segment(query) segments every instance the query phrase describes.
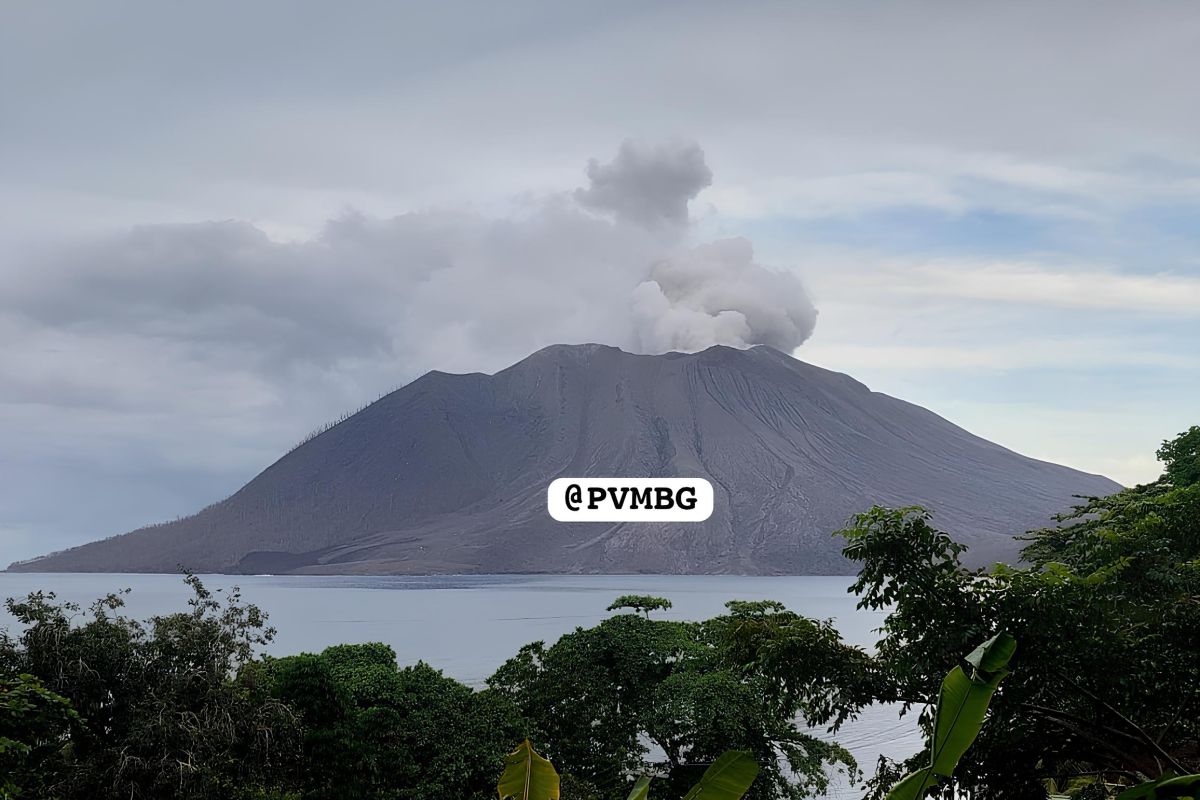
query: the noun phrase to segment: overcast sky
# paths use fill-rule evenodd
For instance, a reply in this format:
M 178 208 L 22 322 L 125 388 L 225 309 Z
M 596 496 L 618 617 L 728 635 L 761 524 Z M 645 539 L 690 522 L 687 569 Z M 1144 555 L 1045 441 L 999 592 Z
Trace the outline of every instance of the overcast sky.
M 8 3 L 0 23 L 0 563 L 190 513 L 236 489 L 312 429 L 431 369 L 493 371 L 550 342 L 599 340 L 646 352 L 722 341 L 795 347 L 795 356 L 854 376 L 1018 451 L 1133 483 L 1157 477 L 1153 453 L 1160 441 L 1200 421 L 1200 15 L 1191 3 L 963 4 L 544 2 L 401 4 L 393 2 L 110 3 Z

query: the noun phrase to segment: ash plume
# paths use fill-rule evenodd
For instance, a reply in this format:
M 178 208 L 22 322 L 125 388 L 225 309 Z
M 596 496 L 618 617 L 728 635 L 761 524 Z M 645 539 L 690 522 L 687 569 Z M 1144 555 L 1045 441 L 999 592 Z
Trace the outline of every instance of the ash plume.
M 590 186 L 575 190 L 574 197 L 585 208 L 613 214 L 617 220 L 649 228 L 685 226 L 688 222 L 688 203 L 712 182 L 713 175 L 705 160 L 704 152 L 696 142 L 677 141 L 653 145 L 627 140 L 622 143 L 614 160 L 604 165 L 594 158 L 589 161 L 587 170 Z
M 752 243 L 740 237 L 703 244 L 652 265 L 648 278 L 633 291 L 634 318 L 640 347 L 644 352 L 694 351 L 718 344 L 743 347 L 765 344 L 790 353 L 812 334 L 818 314 L 796 274 L 770 269 L 754 262 Z

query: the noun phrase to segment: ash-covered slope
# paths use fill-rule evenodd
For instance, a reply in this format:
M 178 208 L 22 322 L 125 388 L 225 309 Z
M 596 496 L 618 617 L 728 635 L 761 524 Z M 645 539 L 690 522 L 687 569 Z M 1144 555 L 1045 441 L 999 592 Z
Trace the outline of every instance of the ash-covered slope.
M 1108 479 L 1024 457 L 972 435 L 923 408 L 874 392 L 848 376 L 811 366 L 767 347 L 739 350 L 718 346 L 697 354 L 633 355 L 605 345 L 551 346 L 494 375 L 429 373 L 292 451 L 231 497 L 191 517 L 76 548 L 14 567 L 34 571 L 175 571 L 181 566 L 200 572 L 443 573 L 475 572 L 836 573 L 850 571 L 831 532 L 872 504 L 922 504 L 936 512 L 936 523 L 970 546 L 974 561 L 1015 559 L 1013 535 L 1044 524 L 1071 506 L 1073 494 L 1106 494 L 1120 487 Z M 557 524 L 546 514 L 545 493 L 548 482 L 560 476 L 703 476 L 714 484 L 716 509 L 706 523 Z

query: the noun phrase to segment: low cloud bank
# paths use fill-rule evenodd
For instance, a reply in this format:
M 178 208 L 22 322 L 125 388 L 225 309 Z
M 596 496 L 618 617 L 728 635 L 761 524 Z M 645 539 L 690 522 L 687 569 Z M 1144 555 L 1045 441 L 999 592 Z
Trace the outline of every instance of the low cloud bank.
M 49 253 L 27 268 L 6 273 L 0 317 L 12 334 L 0 362 L 0 379 L 37 401 L 53 403 L 64 394 L 85 397 L 90 383 L 107 402 L 131 402 L 139 392 L 113 391 L 113 363 L 123 363 L 123 386 L 154 386 L 156 397 L 170 385 L 195 386 L 210 374 L 212 385 L 252 385 L 279 398 L 324 382 L 373 386 L 405 380 L 425 370 L 495 369 L 550 343 L 597 341 L 645 352 L 766 344 L 790 351 L 811 335 L 817 314 L 796 274 L 755 263 L 751 243 L 741 238 L 694 245 L 687 204 L 713 180 L 702 150 L 693 142 L 650 146 L 626 142 L 610 163 L 590 162 L 587 187 L 542 199 L 524 216 L 498 219 L 459 211 L 425 211 L 379 220 L 356 212 L 331 221 L 311 242 L 277 243 L 249 223 L 235 221 L 143 226 L 86 246 Z M 32 371 L 22 343 L 53 340 L 56 346 Z M 154 376 L 140 374 L 139 365 L 154 365 Z

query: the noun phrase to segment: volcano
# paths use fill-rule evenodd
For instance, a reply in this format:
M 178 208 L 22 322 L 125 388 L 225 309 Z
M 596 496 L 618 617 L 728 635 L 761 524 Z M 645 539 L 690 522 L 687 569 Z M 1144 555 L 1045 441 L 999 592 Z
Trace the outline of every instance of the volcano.
M 832 533 L 871 505 L 922 505 L 935 513 L 934 522 L 968 547 L 968 562 L 1016 561 L 1016 534 L 1052 523 L 1053 515 L 1069 510 L 1077 496 L 1105 495 L 1121 487 L 1107 478 L 1028 458 L 971 434 L 926 409 L 874 391 L 847 375 L 812 366 L 766 346 L 742 350 L 719 346 L 693 354 L 634 355 L 606 345 L 552 345 L 493 375 L 429 372 L 292 450 L 230 497 L 190 516 L 12 566 L 24 571 L 176 572 L 362 574 L 508 573 L 844 574 L 852 571 Z M 715 487 L 715 511 L 706 522 L 557 523 L 546 512 L 546 488 L 555 477 L 704 477 Z

